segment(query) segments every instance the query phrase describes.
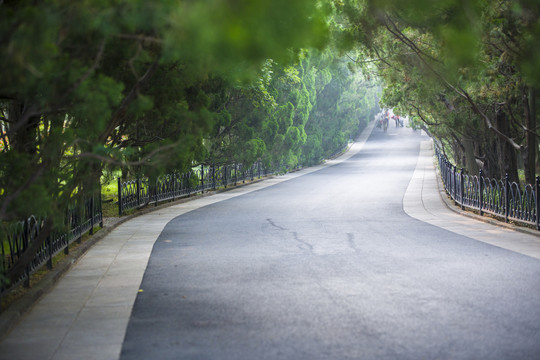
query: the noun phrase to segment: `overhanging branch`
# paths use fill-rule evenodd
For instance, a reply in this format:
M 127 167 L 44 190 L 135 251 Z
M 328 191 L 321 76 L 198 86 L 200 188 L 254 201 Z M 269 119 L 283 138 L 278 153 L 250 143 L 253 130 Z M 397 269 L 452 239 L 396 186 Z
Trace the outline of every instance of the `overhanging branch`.
M 522 150 L 522 146 L 518 144 L 512 139 L 497 129 L 493 124 L 491 120 L 478 106 L 467 92 L 463 89 L 461 87 L 452 85 L 445 77 L 436 70 L 433 67 L 424 57 L 431 59 L 438 63 L 441 62 L 426 54 L 414 44 L 414 42 L 401 32 L 395 23 L 391 20 L 389 15 L 386 15 L 386 20 L 383 24 L 389 32 L 393 34 L 396 38 L 415 52 L 417 56 L 428 69 L 440 79 L 442 80 L 445 85 L 467 101 L 470 105 L 473 111 L 481 117 L 484 121 L 488 130 L 492 131 L 509 144 L 516 150 Z
M 147 164 L 150 159 L 156 155 L 171 149 L 174 149 L 178 144 L 170 144 L 158 148 L 154 150 L 142 158 L 138 161 L 120 161 L 114 158 L 103 155 L 92 153 L 86 152 L 75 155 L 64 157 L 67 159 L 77 159 L 86 158 L 95 159 L 103 162 L 109 164 L 117 165 L 122 166 L 137 166 Z

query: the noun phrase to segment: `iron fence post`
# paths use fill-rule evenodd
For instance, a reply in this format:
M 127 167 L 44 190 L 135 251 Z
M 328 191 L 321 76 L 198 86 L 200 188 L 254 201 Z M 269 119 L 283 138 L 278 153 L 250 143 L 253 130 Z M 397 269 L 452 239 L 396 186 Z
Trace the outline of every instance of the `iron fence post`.
M 121 178 L 118 178 L 118 208 L 119 210 L 118 213 L 120 217 L 122 214 L 122 189 Z
M 465 207 L 464 206 L 464 170 L 465 169 L 461 168 L 460 175 L 460 194 L 461 208 L 463 211 Z
M 92 192 L 92 194 L 90 202 L 90 227 L 89 234 L 92 235 L 93 235 L 94 231 L 93 232 L 94 224 L 94 192 Z
M 481 217 L 483 214 L 483 210 L 482 212 L 483 204 L 483 197 L 484 187 L 483 174 L 483 170 L 480 170 L 479 173 L 479 210 Z
M 50 271 L 51 270 L 53 266 L 52 263 L 53 252 L 52 247 L 52 243 L 51 236 L 49 235 L 46 240 L 47 241 L 48 249 L 48 254 L 47 267 Z
M 155 203 L 155 207 L 159 206 L 158 205 L 158 185 L 159 177 L 157 177 L 155 181 L 154 194 Z
M 141 206 L 140 205 L 141 186 L 140 182 L 140 178 L 138 176 L 136 179 L 136 183 L 137 203 L 137 207 Z
M 175 201 L 176 194 L 177 190 L 177 173 L 175 173 L 177 172 L 173 173 L 173 201 Z
M 201 165 L 201 193 L 204 193 L 204 165 Z
M 457 198 L 456 183 L 457 185 L 457 168 L 456 166 L 452 166 L 453 170 L 452 171 L 452 183 L 453 181 L 452 188 L 452 196 L 456 205 L 458 205 Z
M 102 199 L 102 195 L 101 197 L 102 192 L 101 183 L 99 186 L 98 198 L 99 196 L 99 207 L 100 221 L 99 226 L 100 224 L 100 228 L 103 228 L 103 214 Z
M 65 237 L 64 236 L 65 241 L 64 254 L 67 255 L 69 254 L 69 248 L 70 240 L 69 236 L 72 229 L 73 218 L 72 220 L 73 215 L 69 208 L 69 206 L 66 212 L 66 215 L 68 219 L 68 231 Z
M 77 235 L 78 235 L 77 242 L 78 243 L 80 244 L 82 241 L 82 237 L 83 233 L 82 231 L 83 215 L 83 211 L 84 205 L 83 203 L 82 208 L 80 204 L 77 207 L 78 214 Z
M 447 159 L 444 159 L 445 178 L 446 186 L 448 189 L 451 194 L 451 182 L 452 184 L 451 175 L 451 165 Z
M 23 239 L 23 243 L 22 252 L 23 254 L 29 246 L 30 242 L 30 238 L 29 238 L 31 235 L 29 225 L 30 227 L 29 221 L 27 218 L 24 222 L 24 231 L 25 235 Z M 29 288 L 30 286 L 30 268 L 28 263 L 25 268 L 25 274 L 24 287 Z M 40 228 L 42 223 L 40 218 L 39 223 Z
M 453 168 L 451 164 L 448 164 L 448 175 L 449 189 L 450 195 L 453 199 L 453 177 L 452 168 Z
M 507 172 L 505 175 L 504 191 L 505 201 L 505 220 L 506 224 L 508 222 L 509 212 L 509 187 L 509 177 Z
M 535 191 L 536 211 L 536 229 L 539 230 L 540 230 L 540 218 L 539 214 L 540 212 L 540 198 L 539 194 L 540 186 L 540 178 L 538 175 L 535 180 Z
M 211 175 L 212 181 L 212 187 L 214 191 L 216 188 L 216 181 L 215 177 L 216 179 L 215 172 L 215 164 L 213 164 L 212 167 L 212 171 Z

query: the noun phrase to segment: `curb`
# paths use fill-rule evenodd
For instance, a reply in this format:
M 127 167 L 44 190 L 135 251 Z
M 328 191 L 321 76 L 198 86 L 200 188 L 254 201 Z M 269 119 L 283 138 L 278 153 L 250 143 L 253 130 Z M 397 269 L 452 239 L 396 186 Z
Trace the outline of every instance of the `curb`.
M 20 320 L 28 310 L 30 310 L 36 302 L 54 286 L 57 282 L 86 251 L 103 238 L 119 225 L 127 220 L 122 219 L 111 226 L 102 228 L 87 240 L 81 243 L 79 247 L 68 254 L 36 284 L 30 287 L 24 295 L 17 301 L 12 304 L 4 311 L 0 315 L 0 339 L 4 337 Z
M 76 249 L 72 251 L 67 255 L 58 263 L 36 284 L 30 287 L 23 296 L 0 313 L 0 340 L 4 338 L 19 322 L 22 318 L 34 305 L 43 296 L 49 292 L 69 269 L 94 245 L 106 236 L 116 228 L 122 224 L 137 217 L 175 205 L 235 189 L 259 182 L 264 180 L 273 178 L 274 174 L 263 178 L 253 180 L 247 183 L 240 183 L 223 189 L 210 191 L 196 195 L 183 198 L 156 206 L 150 206 L 134 213 L 121 218 L 109 226 L 105 226 L 85 241 Z
M 462 210 L 460 206 L 455 204 L 453 200 L 449 199 L 444 188 L 441 178 L 440 174 L 439 169 L 436 163 L 436 159 L 433 159 L 434 169 L 436 175 L 438 191 L 441 198 L 446 207 L 452 211 L 460 215 L 464 216 L 496 226 L 512 230 L 534 236 L 540 238 L 540 232 L 526 227 L 504 222 L 499 220 L 479 215 L 467 210 Z
M 150 205 L 140 210 L 133 214 L 122 217 L 110 225 L 105 226 L 85 241 L 76 249 L 71 252 L 54 267 L 36 284 L 30 287 L 23 296 L 0 313 L 0 341 L 13 329 L 24 316 L 37 302 L 41 297 L 48 293 L 68 270 L 94 245 L 116 228 L 122 224 L 134 218 L 168 207 L 211 195 L 217 194 L 253 184 L 279 176 L 280 175 L 273 174 L 247 182 L 239 183 L 227 187 L 222 189 L 209 191 L 197 195 L 185 197 L 174 201 L 170 201 L 157 206 Z M 374 127 L 374 122 L 369 122 L 366 127 L 353 143 L 348 145 L 343 152 L 338 153 L 331 159 L 324 159 L 319 165 L 333 159 L 338 158 L 350 151 L 352 145 L 365 135 L 364 143 L 371 133 Z M 288 173 L 293 173 L 297 171 L 311 167 L 297 169 L 291 169 Z

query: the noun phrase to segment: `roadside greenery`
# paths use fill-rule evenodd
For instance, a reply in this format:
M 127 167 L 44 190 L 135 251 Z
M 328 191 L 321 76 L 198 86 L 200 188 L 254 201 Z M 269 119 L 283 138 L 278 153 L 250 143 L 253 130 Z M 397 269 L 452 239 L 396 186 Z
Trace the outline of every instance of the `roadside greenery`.
M 237 161 L 249 165 L 259 159 L 270 165 L 286 168 L 315 163 L 337 149 L 366 124 L 369 115 L 377 106 L 377 87 L 349 69 L 339 49 L 330 45 L 336 5 L 331 1 L 286 0 L 236 2 L 226 1 L 82 1 L 46 0 L 41 2 L 9 1 L 1 3 L 0 38 L 4 55 L 0 59 L 1 76 L 0 101 L 0 221 L 18 220 L 31 214 L 48 217 L 51 222 L 60 222 L 66 204 L 96 188 L 103 176 L 120 171 L 123 178 L 143 175 L 153 177 L 172 171 L 182 172 L 196 165 Z M 357 93 L 359 83 L 371 86 Z
M 515 1 L 501 0 L 496 1 L 478 0 L 465 1 L 451 0 L 431 1 L 411 0 L 359 1 L 349 0 L 339 2 L 344 19 L 343 41 L 351 50 L 357 63 L 375 65 L 384 87 L 382 102 L 385 106 L 394 108 L 396 112 L 406 115 L 440 141 L 458 164 L 474 175 L 483 170 L 487 177 L 502 178 L 507 172 L 512 181 L 517 181 L 520 168 L 524 173 L 526 183 L 533 183 L 539 168 L 538 128 L 539 96 L 537 89 L 540 79 L 540 2 L 528 0 Z
M 363 127 L 382 103 L 436 137 L 459 164 L 475 174 L 481 169 L 489 176 L 500 176 L 507 172 L 514 181 L 522 170 L 527 182 L 533 182 L 538 166 L 538 86 L 540 79 L 540 6 L 537 1 L 440 0 L 350 0 L 158 1 L 127 0 L 109 1 L 1 1 L 0 42 L 3 54 L 0 61 L 0 221 L 18 220 L 29 215 L 47 215 L 51 222 L 59 222 L 65 207 L 74 198 L 96 188 L 104 174 L 120 174 L 125 178 L 143 175 L 151 177 L 174 171 L 182 172 L 194 166 L 238 161 L 248 166 L 259 159 L 269 166 L 285 169 L 314 164 L 339 149 Z

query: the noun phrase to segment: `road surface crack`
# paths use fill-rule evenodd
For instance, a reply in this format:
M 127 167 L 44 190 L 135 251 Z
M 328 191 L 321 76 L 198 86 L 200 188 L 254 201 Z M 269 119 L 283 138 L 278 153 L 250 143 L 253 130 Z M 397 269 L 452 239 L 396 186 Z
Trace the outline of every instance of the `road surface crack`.
M 298 248 L 299 247 L 302 251 L 306 246 L 310 252 L 313 253 L 313 245 L 299 238 L 298 233 L 296 232 L 292 232 L 292 233 L 294 240 L 298 242 L 299 244 Z
M 358 250 L 358 249 L 354 240 L 354 234 L 352 233 L 347 233 L 347 238 L 348 244 L 352 250 L 354 250 L 356 253 Z
M 286 229 L 276 224 L 272 219 L 268 218 L 266 219 L 269 224 L 276 228 L 284 231 L 288 229 Z

